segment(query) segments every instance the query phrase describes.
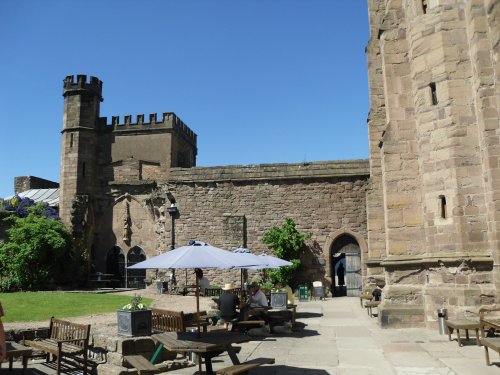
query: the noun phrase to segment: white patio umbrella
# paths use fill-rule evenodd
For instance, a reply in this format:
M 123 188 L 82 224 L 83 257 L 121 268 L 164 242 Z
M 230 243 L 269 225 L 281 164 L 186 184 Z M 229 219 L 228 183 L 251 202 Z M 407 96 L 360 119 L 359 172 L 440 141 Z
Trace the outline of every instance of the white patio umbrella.
M 257 256 L 262 259 L 262 262 L 266 265 L 257 265 L 246 267 L 243 268 L 250 269 L 261 269 L 263 270 L 264 280 L 268 279 L 267 278 L 266 271 L 264 270 L 269 269 L 276 269 L 285 266 L 289 266 L 294 264 L 290 262 L 270 255 L 265 254 L 267 253 L 263 253 Z
M 192 244 L 175 249 L 135 264 L 126 268 L 131 269 L 172 269 L 203 268 L 211 268 L 226 269 L 237 268 L 256 265 L 256 261 L 253 262 L 243 258 L 229 251 L 221 249 L 199 241 L 193 241 Z M 197 315 L 198 335 L 200 334 L 199 319 L 199 291 L 198 289 L 199 281 L 196 275 L 196 299 Z
M 274 269 L 279 268 L 285 266 L 290 266 L 294 264 L 290 262 L 270 255 L 265 254 L 267 253 L 263 253 L 257 256 L 262 259 L 262 261 L 265 265 L 266 266 L 258 265 L 250 266 L 244 268 L 253 269 Z
M 234 250 L 233 249 L 233 253 L 238 255 L 241 259 L 248 261 L 249 263 L 253 263 L 256 265 L 250 267 L 256 267 L 254 268 L 256 269 L 260 269 L 259 267 L 263 268 L 268 265 L 267 264 L 265 260 L 261 257 L 254 254 L 247 248 L 238 248 Z M 239 267 L 237 268 L 241 268 L 241 272 L 240 276 L 241 282 L 241 287 L 243 291 L 243 269 L 246 269 L 251 268 L 247 266 L 243 266 L 245 267 Z

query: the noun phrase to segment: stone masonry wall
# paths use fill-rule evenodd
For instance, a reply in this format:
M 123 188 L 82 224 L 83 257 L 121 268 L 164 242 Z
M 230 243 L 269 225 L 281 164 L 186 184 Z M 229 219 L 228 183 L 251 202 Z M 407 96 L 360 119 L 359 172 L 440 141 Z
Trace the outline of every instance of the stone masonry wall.
M 266 165 L 262 166 L 172 169 L 168 188 L 175 196 L 179 210 L 179 216 L 175 223 L 176 246 L 184 245 L 191 239 L 197 239 L 227 249 L 234 249 L 241 246 L 249 247 L 255 254 L 270 250 L 261 241 L 263 234 L 273 226 L 281 226 L 289 216 L 296 222 L 298 231 L 312 233 L 308 253 L 304 260 L 304 272 L 301 276 L 304 281 L 323 280 L 329 275 L 330 268 L 328 254 L 333 234 L 345 231 L 359 234 L 359 238 L 366 238 L 365 195 L 368 175 L 366 161 L 350 161 L 300 164 Z M 207 271 L 207 276 L 212 283 L 221 285 L 229 280 L 239 284 L 240 271 Z M 164 227 L 167 241 L 171 239 L 170 224 Z
M 481 304 L 492 304 L 496 293 L 494 260 L 498 258 L 497 209 L 498 127 L 498 99 L 493 58 L 498 41 L 498 7 L 492 1 L 440 0 L 423 2 L 419 0 L 372 0 L 369 7 L 372 37 L 367 52 L 369 63 L 371 102 L 369 125 L 372 147 L 383 125 L 380 142 L 381 166 L 378 170 L 376 151 L 371 148 L 372 183 L 368 203 L 368 233 L 377 232 L 378 221 L 370 221 L 377 216 L 379 205 L 369 203 L 383 202 L 386 253 L 377 261 L 378 242 L 369 237 L 370 255 L 368 275 L 384 268 L 386 284 L 380 317 L 382 324 L 397 325 L 435 324 L 437 307 L 447 307 L 451 316 L 459 316 Z M 385 101 L 381 103 L 381 82 Z M 382 184 L 376 183 L 381 174 Z M 378 115 L 385 111 L 382 120 Z

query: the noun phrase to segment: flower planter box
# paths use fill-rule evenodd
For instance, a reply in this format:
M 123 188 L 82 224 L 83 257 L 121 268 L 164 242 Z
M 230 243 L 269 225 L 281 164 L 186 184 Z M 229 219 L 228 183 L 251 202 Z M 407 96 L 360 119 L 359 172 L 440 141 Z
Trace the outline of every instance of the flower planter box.
M 117 310 L 117 317 L 118 335 L 131 337 L 136 336 L 151 336 L 152 318 L 152 312 L 151 308 L 146 310 L 131 311 L 121 310 Z

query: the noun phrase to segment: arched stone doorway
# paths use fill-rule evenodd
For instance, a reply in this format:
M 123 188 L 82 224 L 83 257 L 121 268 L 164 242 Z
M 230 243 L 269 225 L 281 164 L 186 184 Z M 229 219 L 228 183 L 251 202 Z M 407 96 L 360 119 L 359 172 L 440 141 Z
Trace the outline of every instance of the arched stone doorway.
M 113 246 L 108 252 L 106 258 L 106 273 L 112 275 L 110 278 L 113 280 L 110 286 L 113 287 L 124 287 L 125 265 L 125 258 L 124 254 L 122 250 L 119 246 Z
M 145 288 L 146 269 L 127 269 L 127 287 L 132 288 Z M 146 260 L 146 256 L 143 250 L 138 246 L 133 246 L 129 251 L 127 255 L 127 268 L 135 264 Z
M 331 257 L 330 261 L 331 265 L 330 269 L 332 282 L 332 293 L 334 297 L 343 296 L 359 296 L 362 287 L 361 266 L 361 253 L 359 244 L 354 237 L 348 234 L 342 234 L 335 239 L 332 244 L 330 253 Z M 344 272 L 339 272 L 339 268 L 344 268 Z

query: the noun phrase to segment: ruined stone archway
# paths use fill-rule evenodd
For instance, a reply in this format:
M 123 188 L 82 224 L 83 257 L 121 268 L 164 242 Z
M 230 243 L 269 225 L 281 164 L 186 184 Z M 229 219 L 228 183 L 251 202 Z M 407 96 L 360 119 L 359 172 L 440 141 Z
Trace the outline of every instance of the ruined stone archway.
M 121 287 L 124 285 L 125 267 L 125 256 L 123 250 L 118 246 L 114 246 L 107 252 L 106 259 L 106 273 L 109 274 L 112 281 L 110 286 L 115 287 Z
M 128 269 L 128 267 L 140 262 L 146 260 L 146 256 L 142 248 L 138 246 L 134 246 L 128 251 L 127 256 L 127 278 L 126 276 L 127 283 L 127 287 L 136 288 L 145 288 L 146 269 Z

